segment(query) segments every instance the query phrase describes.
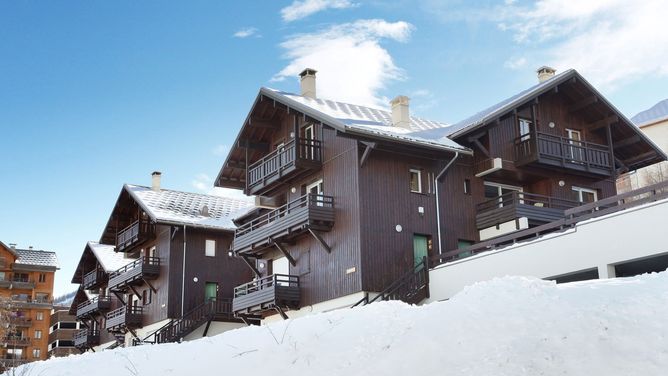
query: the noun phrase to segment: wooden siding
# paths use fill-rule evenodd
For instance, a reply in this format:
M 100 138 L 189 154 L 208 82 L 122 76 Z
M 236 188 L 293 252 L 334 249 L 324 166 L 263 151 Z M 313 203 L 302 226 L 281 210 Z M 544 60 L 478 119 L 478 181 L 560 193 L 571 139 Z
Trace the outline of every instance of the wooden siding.
M 364 165 L 359 171 L 360 190 L 359 195 L 361 219 L 361 269 L 363 281 L 363 291 L 381 291 L 396 279 L 403 275 L 413 267 L 414 258 L 413 251 L 413 236 L 417 234 L 430 236 L 434 245 L 437 240 L 436 209 L 435 194 L 429 192 L 430 183 L 428 176 L 437 173 L 437 162 L 378 150 L 373 150 Z M 410 191 L 409 169 L 421 169 L 423 193 L 414 193 Z M 419 207 L 424 208 L 424 216 L 417 211 Z M 396 231 L 397 224 L 403 228 L 401 232 Z

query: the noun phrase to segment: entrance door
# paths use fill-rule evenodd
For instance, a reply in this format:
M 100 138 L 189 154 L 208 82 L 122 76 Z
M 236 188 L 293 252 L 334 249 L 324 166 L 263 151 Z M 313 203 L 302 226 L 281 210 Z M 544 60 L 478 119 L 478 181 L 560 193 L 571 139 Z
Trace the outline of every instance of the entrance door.
M 413 240 L 414 254 L 414 266 L 416 266 L 422 262 L 424 257 L 428 257 L 428 236 L 422 235 L 414 234 Z
M 205 301 L 214 300 L 217 298 L 218 292 L 218 283 L 214 282 L 206 282 L 205 289 Z
M 569 144 L 574 146 L 569 146 L 569 156 L 572 160 L 572 162 L 581 163 L 585 163 L 585 155 L 584 150 L 582 147 L 582 141 L 581 132 L 577 130 L 570 129 L 566 129 L 567 135 L 569 140 Z
M 307 185 L 306 190 L 307 194 L 312 195 L 322 195 L 323 193 L 323 180 L 321 179 L 311 184 Z M 313 199 L 318 201 L 316 201 L 316 206 L 323 206 L 323 203 L 321 199 L 315 198 Z

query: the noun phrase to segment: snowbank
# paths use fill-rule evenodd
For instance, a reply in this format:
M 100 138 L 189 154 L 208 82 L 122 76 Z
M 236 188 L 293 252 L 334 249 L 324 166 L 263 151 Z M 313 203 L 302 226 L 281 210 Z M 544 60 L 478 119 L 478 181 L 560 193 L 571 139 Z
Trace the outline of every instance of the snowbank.
M 379 303 L 360 308 L 336 311 L 278 323 L 263 327 L 249 327 L 186 343 L 137 347 L 61 358 L 32 364 L 27 375 L 90 375 L 103 376 L 136 375 L 144 376 L 249 374 L 304 375 L 549 375 L 668 375 L 668 272 L 633 278 L 606 280 L 557 285 L 552 282 L 518 277 L 506 277 L 468 287 L 448 302 L 439 302 L 420 307 L 410 306 L 397 302 Z

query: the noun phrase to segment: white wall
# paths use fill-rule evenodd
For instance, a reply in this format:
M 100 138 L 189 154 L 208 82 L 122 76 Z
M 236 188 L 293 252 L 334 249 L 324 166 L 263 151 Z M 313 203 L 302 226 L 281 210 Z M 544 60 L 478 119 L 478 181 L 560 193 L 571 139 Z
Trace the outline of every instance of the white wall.
M 359 293 L 352 294 L 342 297 L 322 302 L 314 305 L 303 307 L 298 310 L 285 311 L 285 312 L 289 318 L 296 318 L 322 312 L 326 312 L 338 309 L 345 309 L 349 308 L 363 298 L 365 293 L 363 292 L 357 292 Z M 278 314 L 274 314 L 262 320 L 262 324 L 265 324 L 282 320 L 282 317 Z M 369 294 L 371 299 L 375 294 Z
M 613 277 L 609 266 L 629 261 L 668 253 L 668 243 L 666 233 L 666 221 L 668 217 L 668 200 L 663 200 L 576 224 L 575 228 L 562 233 L 550 234 L 531 242 L 521 243 L 498 250 L 486 252 L 465 259 L 442 265 L 430 271 L 430 301 L 448 299 L 468 285 L 478 282 L 508 275 L 532 276 L 540 278 L 554 277 L 598 267 L 600 278 Z
M 208 337 L 214 336 L 230 330 L 246 327 L 246 324 L 242 323 L 226 322 L 222 322 L 212 321 L 206 336 Z M 202 338 L 206 327 L 206 323 L 205 323 L 184 338 L 185 341 L 189 341 L 197 339 Z

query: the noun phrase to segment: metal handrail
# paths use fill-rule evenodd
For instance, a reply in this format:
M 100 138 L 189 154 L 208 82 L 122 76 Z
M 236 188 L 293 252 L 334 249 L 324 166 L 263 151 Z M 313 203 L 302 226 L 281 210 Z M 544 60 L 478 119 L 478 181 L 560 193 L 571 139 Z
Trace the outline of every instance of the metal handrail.
M 289 214 L 294 210 L 309 207 L 317 207 L 334 208 L 334 198 L 330 196 L 308 193 L 287 203 L 280 207 L 262 215 L 238 227 L 235 231 L 235 239 L 246 234 L 275 221 Z
M 299 287 L 299 276 L 282 274 L 274 274 L 261 278 L 251 282 L 235 287 L 234 292 L 234 297 L 237 298 L 243 296 L 268 288 L 278 285 L 286 287 Z

